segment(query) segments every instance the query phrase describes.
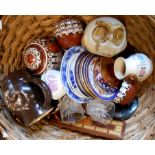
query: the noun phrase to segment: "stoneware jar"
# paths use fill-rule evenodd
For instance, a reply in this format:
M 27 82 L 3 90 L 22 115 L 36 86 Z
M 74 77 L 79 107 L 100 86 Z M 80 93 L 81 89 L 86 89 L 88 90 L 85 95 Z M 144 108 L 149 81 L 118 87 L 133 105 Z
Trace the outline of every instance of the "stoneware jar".
M 52 111 L 55 107 L 52 105 L 51 100 L 51 95 L 50 91 L 48 87 L 44 82 L 39 79 L 33 78 L 28 72 L 20 70 L 21 71 L 16 71 L 11 73 L 7 76 L 5 77 L 3 81 L 2 86 L 3 99 L 7 108 L 18 121 L 26 126 L 29 126 L 40 120 L 40 119 L 44 117 Z
M 42 75 L 41 79 L 47 84 L 50 89 L 52 95 L 52 99 L 57 100 L 58 100 L 63 97 L 66 93 L 64 89 L 63 88 L 61 81 L 61 76 L 60 71 L 54 70 L 48 70 L 47 72 Z
M 81 44 L 81 40 L 83 33 L 83 27 L 82 23 L 78 20 L 74 19 L 66 19 L 64 20 L 63 20 L 57 23 L 55 27 L 55 35 L 59 44 L 64 49 L 68 49 L 73 46 L 77 46 Z
M 114 98 L 114 102 L 119 104 L 122 105 L 127 105 L 131 103 L 133 101 L 137 94 L 138 90 L 138 81 L 136 76 L 134 75 L 128 75 L 123 81 L 121 85 L 118 93 L 115 99 Z
M 127 58 L 126 59 L 122 57 L 118 57 L 115 61 L 114 66 L 114 70 L 115 76 L 119 79 L 123 79 L 130 74 L 133 74 L 137 76 L 138 80 L 139 81 L 143 81 L 147 79 L 150 74 L 151 74 L 153 70 L 153 66 L 152 62 L 146 55 L 141 53 L 136 53 L 138 54 L 134 54 Z
M 33 42 L 28 45 L 23 53 L 23 57 L 25 65 L 25 66 L 35 74 L 37 75 L 41 74 L 45 72 L 49 69 L 59 69 L 61 63 L 62 53 L 61 49 L 60 48 L 56 42 L 55 38 L 44 38 L 42 39 L 37 39 L 33 41 Z
M 118 20 L 114 18 L 110 17 L 101 17 L 96 19 L 95 19 L 88 24 L 84 32 L 84 34 L 82 38 L 82 45 L 86 47 L 88 50 L 89 51 L 95 54 L 107 57 L 112 57 L 117 54 L 124 50 L 126 48 L 127 42 L 126 34 L 126 30 L 123 24 Z

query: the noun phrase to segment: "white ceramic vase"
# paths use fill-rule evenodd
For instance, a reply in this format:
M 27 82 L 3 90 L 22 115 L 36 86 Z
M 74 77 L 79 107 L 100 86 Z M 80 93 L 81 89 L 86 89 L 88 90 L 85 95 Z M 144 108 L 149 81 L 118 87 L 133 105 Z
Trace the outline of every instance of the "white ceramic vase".
M 115 60 L 114 67 L 114 72 L 116 77 L 121 80 L 122 79 L 123 79 L 130 74 L 133 74 L 137 76 L 138 80 L 139 81 L 143 81 L 147 79 L 150 74 L 151 74 L 153 70 L 153 66 L 152 62 L 146 55 L 141 53 L 137 53 L 137 54 L 132 55 L 126 59 L 122 57 L 120 57 Z

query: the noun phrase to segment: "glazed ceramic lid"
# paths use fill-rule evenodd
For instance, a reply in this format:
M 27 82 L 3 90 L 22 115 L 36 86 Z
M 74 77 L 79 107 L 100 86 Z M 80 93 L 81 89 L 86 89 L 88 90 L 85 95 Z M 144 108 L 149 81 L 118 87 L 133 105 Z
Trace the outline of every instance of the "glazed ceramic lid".
M 55 29 L 55 33 L 56 37 L 62 37 L 63 34 L 68 35 L 72 33 L 74 34 L 78 32 L 81 33 L 83 32 L 83 27 L 80 21 L 75 19 L 64 19 L 66 20 L 62 20 L 56 24 Z
M 47 65 L 47 55 L 45 50 L 40 44 L 36 43 L 32 43 L 28 45 L 26 49 L 23 53 L 23 55 L 25 66 L 36 74 L 38 74 L 42 73 L 45 69 Z
M 119 53 L 124 50 L 127 44 L 126 31 L 126 30 L 123 24 L 118 20 L 114 18 L 110 17 L 100 17 L 102 18 L 98 18 L 90 22 L 87 26 L 84 32 L 84 34 L 82 40 L 82 45 L 86 47 L 88 51 L 89 51 L 98 55 L 104 56 L 107 57 L 111 57 Z

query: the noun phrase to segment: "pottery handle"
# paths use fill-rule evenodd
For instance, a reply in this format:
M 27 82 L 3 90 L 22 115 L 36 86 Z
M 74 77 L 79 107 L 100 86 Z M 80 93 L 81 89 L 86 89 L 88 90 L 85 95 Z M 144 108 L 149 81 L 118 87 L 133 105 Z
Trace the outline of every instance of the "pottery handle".
M 43 108 L 44 107 L 48 106 L 51 102 L 52 97 L 51 94 L 50 90 L 44 81 L 41 80 L 36 78 L 33 78 L 31 82 L 35 84 L 40 87 L 44 95 L 45 99 L 43 104 Z

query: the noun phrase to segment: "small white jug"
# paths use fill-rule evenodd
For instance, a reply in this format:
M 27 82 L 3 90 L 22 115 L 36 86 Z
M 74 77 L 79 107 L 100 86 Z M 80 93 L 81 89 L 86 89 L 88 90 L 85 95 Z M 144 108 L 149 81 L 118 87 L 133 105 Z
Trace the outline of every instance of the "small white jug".
M 153 69 L 153 65 L 151 60 L 145 55 L 141 53 L 137 53 L 137 54 L 132 55 L 126 59 L 122 57 L 120 57 L 115 60 L 114 67 L 114 72 L 116 77 L 121 80 L 122 79 L 124 79 L 127 75 L 132 74 L 136 75 L 138 79 L 138 81 L 143 81 L 148 78 L 148 76 L 152 73 Z

